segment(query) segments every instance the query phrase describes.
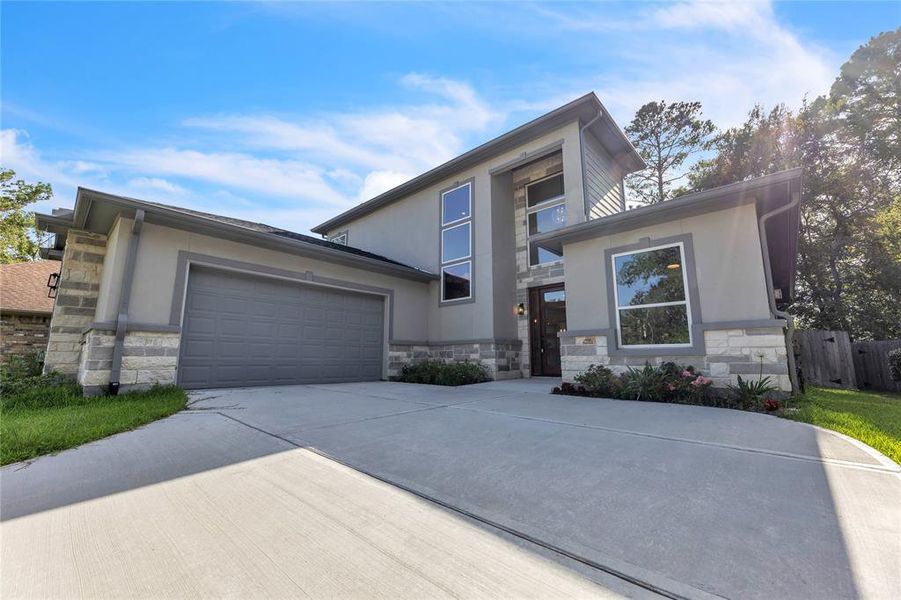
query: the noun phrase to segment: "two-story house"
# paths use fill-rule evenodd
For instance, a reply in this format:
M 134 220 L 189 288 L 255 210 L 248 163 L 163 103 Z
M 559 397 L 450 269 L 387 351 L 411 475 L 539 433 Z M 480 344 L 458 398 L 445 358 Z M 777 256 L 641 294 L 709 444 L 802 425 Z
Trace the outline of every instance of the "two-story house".
M 593 92 L 494 139 L 313 228 L 322 239 L 260 224 L 79 188 L 74 210 L 38 216 L 39 226 L 56 234 L 55 249 L 63 252 L 63 266 L 45 368 L 76 374 L 88 392 L 170 381 L 191 388 L 379 380 L 395 376 L 403 364 L 425 359 L 479 361 L 496 378 L 542 376 L 571 378 L 591 363 L 621 368 L 672 359 L 705 370 L 719 386 L 761 371 L 791 390 L 786 335 L 791 320 L 780 309 L 790 300 L 794 284 L 801 173 L 794 170 L 680 197 L 667 203 L 626 210 L 623 177 L 646 166 Z

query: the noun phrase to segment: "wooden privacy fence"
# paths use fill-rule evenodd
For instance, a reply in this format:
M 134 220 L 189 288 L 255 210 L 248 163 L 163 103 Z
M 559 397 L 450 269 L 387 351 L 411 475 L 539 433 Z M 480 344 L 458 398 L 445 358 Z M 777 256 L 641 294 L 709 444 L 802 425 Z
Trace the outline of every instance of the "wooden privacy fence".
M 888 352 L 901 346 L 901 340 L 870 341 L 851 343 L 847 331 L 800 330 L 795 332 L 795 342 L 797 346 L 799 364 L 804 380 L 807 384 L 826 387 L 853 388 L 901 392 L 901 382 L 892 382 L 888 364 Z
M 885 341 L 869 341 L 852 343 L 851 348 L 853 361 L 858 385 L 860 389 L 866 389 L 901 392 L 901 382 L 892 381 L 888 361 L 888 353 L 892 350 L 901 348 L 901 340 L 889 340 Z
M 849 337 L 848 332 L 840 331 L 800 330 L 795 332 L 795 338 L 798 345 L 800 366 L 805 383 L 812 385 L 828 387 L 853 388 L 857 387 Z

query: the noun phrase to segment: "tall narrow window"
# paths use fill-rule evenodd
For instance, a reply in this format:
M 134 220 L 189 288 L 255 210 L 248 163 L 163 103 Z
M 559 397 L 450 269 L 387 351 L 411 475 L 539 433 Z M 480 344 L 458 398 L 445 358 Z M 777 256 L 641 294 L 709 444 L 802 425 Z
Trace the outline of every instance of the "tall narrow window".
M 566 225 L 566 212 L 563 179 L 563 174 L 559 173 L 527 185 L 526 189 L 527 205 L 527 224 L 529 237 L 562 228 Z M 530 240 L 528 245 L 529 251 L 529 267 L 561 261 L 563 257 L 559 250 L 543 246 L 539 243 Z
M 441 193 L 441 221 L 440 250 L 441 272 L 441 298 L 442 302 L 468 299 L 472 297 L 473 242 L 472 195 L 472 183 L 468 182 Z
M 616 316 L 619 345 L 623 347 L 686 346 L 691 344 L 691 317 L 688 299 L 683 245 L 679 243 L 635 252 L 615 254 L 611 257 L 615 283 Z

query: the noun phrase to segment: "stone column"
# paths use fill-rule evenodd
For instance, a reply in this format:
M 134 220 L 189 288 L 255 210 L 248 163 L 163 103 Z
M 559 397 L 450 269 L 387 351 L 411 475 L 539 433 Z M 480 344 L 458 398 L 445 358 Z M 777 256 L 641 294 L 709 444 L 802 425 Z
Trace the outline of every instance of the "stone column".
M 564 263 L 529 267 L 529 260 L 526 186 L 532 182 L 562 172 L 563 168 L 562 152 L 557 152 L 549 156 L 537 160 L 513 171 L 512 175 L 514 188 L 513 193 L 516 254 L 516 282 L 517 302 L 525 305 L 527 309 L 526 314 L 518 316 L 518 336 L 521 342 L 519 362 L 522 377 L 531 377 L 530 325 L 529 288 L 564 282 Z
M 83 231 L 71 230 L 68 235 L 63 257 L 58 291 L 52 317 L 44 368 L 45 373 L 57 372 L 73 376 L 77 375 L 81 356 L 83 331 L 94 321 L 107 240 L 106 236 Z

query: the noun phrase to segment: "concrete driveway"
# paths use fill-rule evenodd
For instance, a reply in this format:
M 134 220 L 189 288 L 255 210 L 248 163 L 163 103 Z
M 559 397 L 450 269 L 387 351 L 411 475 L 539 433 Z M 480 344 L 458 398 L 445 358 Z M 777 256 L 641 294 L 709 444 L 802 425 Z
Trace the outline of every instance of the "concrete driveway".
M 901 479 L 898 467 L 877 453 L 840 435 L 772 417 L 719 409 L 549 396 L 549 382 L 532 380 L 447 388 L 388 383 L 219 390 L 195 393 L 190 410 L 136 431 L 0 472 L 3 596 L 203 596 L 486 597 L 646 596 L 758 598 L 901 598 Z

